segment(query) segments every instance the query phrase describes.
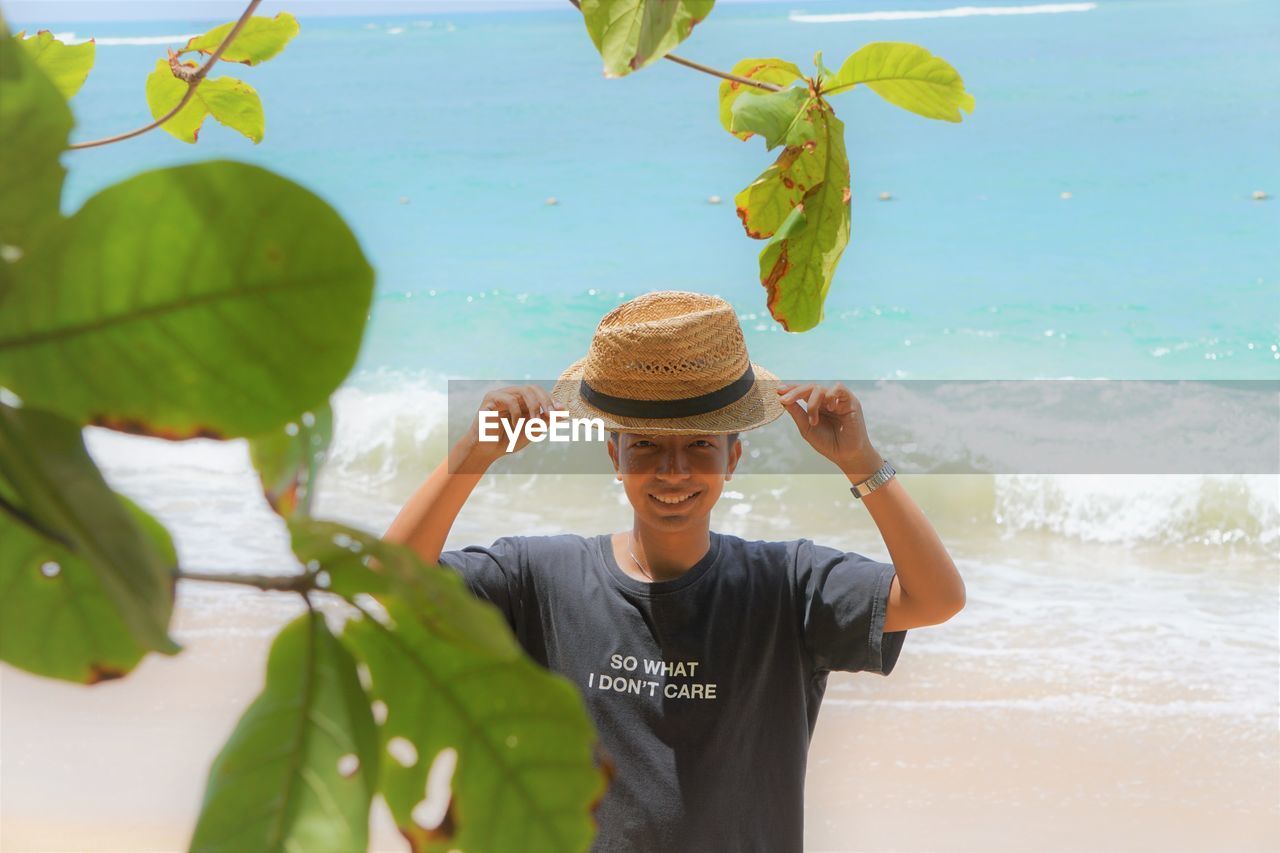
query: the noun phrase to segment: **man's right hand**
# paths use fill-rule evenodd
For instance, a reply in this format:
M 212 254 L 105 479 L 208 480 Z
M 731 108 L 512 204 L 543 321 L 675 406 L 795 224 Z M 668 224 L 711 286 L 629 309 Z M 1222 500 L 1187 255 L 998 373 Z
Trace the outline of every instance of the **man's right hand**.
M 487 464 L 512 452 L 518 452 L 531 442 L 525 429 L 529 421 L 539 421 L 549 424 L 549 413 L 558 408 L 548 392 L 534 385 L 504 387 L 486 393 L 466 436 L 462 440 L 466 446 L 466 458 Z M 480 412 L 495 412 L 498 416 L 488 418 L 487 435 L 491 438 L 496 435 L 498 440 L 480 441 Z M 510 430 L 519 430 L 515 442 L 510 451 Z

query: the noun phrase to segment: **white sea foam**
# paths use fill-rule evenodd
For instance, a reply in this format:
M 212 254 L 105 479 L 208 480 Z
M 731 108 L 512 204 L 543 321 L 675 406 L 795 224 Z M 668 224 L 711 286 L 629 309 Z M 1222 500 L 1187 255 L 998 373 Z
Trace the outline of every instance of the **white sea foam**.
M 1071 415 L 1072 405 L 1038 414 L 1035 409 L 1054 403 L 1037 387 L 1005 398 L 999 407 L 980 388 L 941 398 L 896 385 L 860 395 L 869 409 L 885 413 L 876 427 L 884 452 L 903 468 L 940 472 L 915 479 L 921 494 L 943 521 L 953 518 L 1006 538 L 1032 532 L 1096 544 L 1228 545 L 1271 554 L 1280 546 L 1280 479 L 1273 475 L 1124 474 L 1008 474 L 949 477 L 940 473 L 973 471 L 972 461 L 995 460 L 1009 470 L 1035 461 L 1037 452 L 1072 452 L 1090 459 L 1117 457 L 1124 449 L 1110 434 L 1130 428 L 1128 416 L 1096 424 L 1086 408 Z M 376 529 L 444 457 L 448 441 L 448 403 L 443 376 L 385 370 L 363 374 L 334 393 L 335 434 L 320 481 L 317 501 L 329 510 Z M 201 439 L 175 443 L 89 429 L 89 447 L 116 483 L 150 507 L 181 514 L 225 510 L 244 522 L 251 503 L 269 519 L 244 440 L 222 443 Z M 543 507 L 538 521 L 553 526 L 568 515 L 580 521 L 604 511 L 584 490 L 583 478 L 548 470 L 503 482 L 504 490 L 532 478 L 546 477 L 539 487 L 555 489 L 566 501 Z M 764 464 L 796 451 L 781 427 L 750 435 L 752 458 L 744 458 L 741 474 L 762 474 L 772 487 L 788 480 L 788 467 L 770 474 Z M 1256 426 L 1230 405 L 1230 390 L 1217 395 L 1217 413 L 1232 413 L 1215 432 L 1207 422 L 1200 431 L 1234 443 L 1248 440 Z M 767 515 L 787 515 L 793 495 L 771 496 L 765 486 L 749 491 L 743 486 L 741 503 Z M 248 532 L 227 545 L 241 563 L 256 563 L 251 552 L 265 543 L 259 532 Z M 1155 399 L 1130 386 L 1134 422 L 1149 417 Z M 1158 408 L 1168 414 L 1185 404 L 1193 422 L 1206 403 L 1187 400 Z M 984 405 L 992 408 L 987 420 L 958 415 Z M 951 423 L 947 430 L 925 429 L 928 423 Z M 580 498 L 582 507 L 564 505 Z
M 937 18 L 953 18 L 983 15 L 1006 15 L 1051 14 L 1088 11 L 1097 8 L 1097 3 L 1058 3 L 1021 6 L 966 6 L 937 10 L 893 10 L 845 13 L 812 14 L 797 12 L 790 13 L 789 20 L 804 23 L 825 23 L 888 20 L 907 20 Z

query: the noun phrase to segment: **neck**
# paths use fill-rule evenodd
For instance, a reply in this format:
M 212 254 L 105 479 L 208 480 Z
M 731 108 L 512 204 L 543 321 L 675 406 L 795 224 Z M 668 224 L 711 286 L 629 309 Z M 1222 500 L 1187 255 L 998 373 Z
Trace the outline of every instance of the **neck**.
M 698 525 L 678 531 L 663 530 L 645 525 L 637 518 L 633 523 L 633 528 L 630 535 L 635 554 L 652 574 L 655 581 L 669 580 L 683 575 L 704 557 L 710 549 L 709 515 Z

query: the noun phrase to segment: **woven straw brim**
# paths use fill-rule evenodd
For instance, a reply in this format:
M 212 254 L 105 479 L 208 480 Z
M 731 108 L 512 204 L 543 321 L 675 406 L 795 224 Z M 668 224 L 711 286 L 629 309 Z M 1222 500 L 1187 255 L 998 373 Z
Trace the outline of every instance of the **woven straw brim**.
M 561 376 L 552 390 L 552 398 L 574 418 L 601 418 L 607 430 L 655 434 L 726 434 L 751 430 L 771 423 L 785 412 L 776 391 L 779 381 L 776 376 L 752 361 L 752 366 L 756 380 L 750 391 L 741 399 L 725 407 L 703 414 L 677 418 L 635 418 L 616 415 L 596 409 L 581 398 L 580 383 L 587 357 L 573 363 Z

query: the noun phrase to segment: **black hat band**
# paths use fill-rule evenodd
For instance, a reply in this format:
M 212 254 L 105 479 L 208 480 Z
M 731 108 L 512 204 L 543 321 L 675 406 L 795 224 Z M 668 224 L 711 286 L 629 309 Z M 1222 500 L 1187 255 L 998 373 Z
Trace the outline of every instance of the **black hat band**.
M 746 370 L 740 377 L 724 387 L 708 393 L 692 397 L 669 400 L 645 400 L 607 395 L 592 388 L 584 378 L 580 382 L 580 397 L 595 408 L 617 416 L 641 418 L 679 418 L 705 414 L 722 408 L 744 398 L 754 385 L 755 377 L 752 366 L 749 362 Z

